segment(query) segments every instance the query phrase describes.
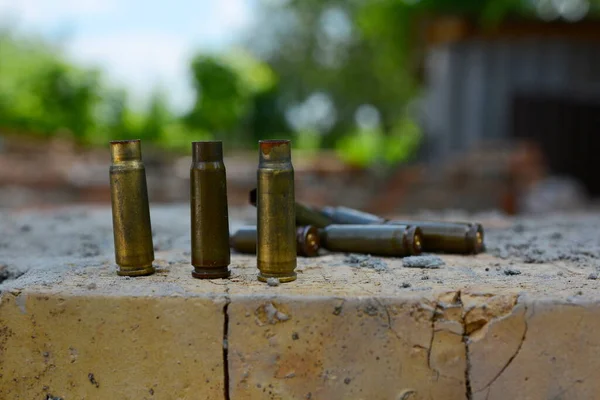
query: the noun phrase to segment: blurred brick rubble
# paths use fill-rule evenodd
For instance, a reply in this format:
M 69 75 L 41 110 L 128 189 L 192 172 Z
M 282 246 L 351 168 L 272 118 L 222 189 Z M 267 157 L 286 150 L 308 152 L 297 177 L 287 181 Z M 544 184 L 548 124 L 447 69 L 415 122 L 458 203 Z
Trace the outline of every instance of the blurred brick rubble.
M 527 208 L 533 194 L 542 192 L 547 199 L 549 190 L 565 192 L 563 184 L 539 185 L 549 176 L 543 158 L 537 146 L 526 143 L 514 145 L 501 143 L 486 146 L 441 163 L 427 165 L 416 163 L 397 167 L 386 173 L 376 169 L 363 169 L 350 167 L 341 162 L 333 152 L 322 152 L 315 154 L 294 153 L 297 198 L 301 201 L 318 206 L 330 204 L 354 207 L 386 215 L 424 210 L 451 209 L 473 211 L 499 210 L 512 215 Z M 35 208 L 53 207 L 76 203 L 109 204 L 108 170 L 110 157 L 107 149 L 83 149 L 66 140 L 19 140 L 4 138 L 0 154 L 0 208 Z M 170 154 L 144 147 L 144 161 L 146 166 L 151 203 L 187 202 L 189 197 L 189 169 L 192 157 Z M 257 155 L 251 151 L 230 153 L 225 160 L 228 176 L 228 197 L 232 207 L 247 205 L 248 191 L 255 186 Z M 581 196 L 573 189 L 574 194 L 566 199 L 562 196 L 563 207 L 580 206 Z

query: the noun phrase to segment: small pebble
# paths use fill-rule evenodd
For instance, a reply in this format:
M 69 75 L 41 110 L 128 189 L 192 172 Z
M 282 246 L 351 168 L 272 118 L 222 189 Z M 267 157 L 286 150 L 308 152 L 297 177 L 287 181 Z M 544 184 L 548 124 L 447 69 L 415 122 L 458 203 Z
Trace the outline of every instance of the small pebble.
M 504 275 L 511 276 L 520 275 L 521 273 L 521 271 L 517 269 L 512 268 L 508 268 L 503 271 Z
M 267 281 L 268 286 L 273 286 L 273 287 L 281 285 L 279 279 L 275 278 L 268 278 Z
M 93 282 L 87 285 L 87 289 L 92 290 L 97 288 L 97 287 L 96 283 Z
M 401 285 L 402 288 L 410 288 L 411 286 L 411 284 L 407 282 L 403 282 Z
M 590 273 L 587 278 L 588 279 L 593 280 L 597 280 L 598 278 L 598 274 L 596 273 Z

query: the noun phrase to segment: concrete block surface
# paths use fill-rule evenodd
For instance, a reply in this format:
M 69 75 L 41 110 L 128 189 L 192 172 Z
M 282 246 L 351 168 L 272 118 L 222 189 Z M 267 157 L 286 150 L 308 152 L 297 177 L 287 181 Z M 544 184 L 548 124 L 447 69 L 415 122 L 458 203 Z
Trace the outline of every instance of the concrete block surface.
M 600 368 L 598 354 L 600 288 L 597 231 L 600 215 L 590 214 L 516 220 L 494 217 L 486 229 L 488 253 L 475 256 L 441 255 L 445 264 L 438 269 L 403 268 L 401 259 L 326 254 L 314 259 L 298 258 L 298 281 L 273 287 L 256 281 L 256 257 L 233 254 L 231 280 L 193 280 L 189 260 L 189 207 L 153 207 L 152 214 L 157 273 L 144 278 L 117 277 L 113 256 L 110 210 L 104 207 L 0 214 L 0 380 L 0 399 L 328 399 L 594 399 L 600 391 L 595 375 Z M 245 221 L 234 218 L 232 230 Z

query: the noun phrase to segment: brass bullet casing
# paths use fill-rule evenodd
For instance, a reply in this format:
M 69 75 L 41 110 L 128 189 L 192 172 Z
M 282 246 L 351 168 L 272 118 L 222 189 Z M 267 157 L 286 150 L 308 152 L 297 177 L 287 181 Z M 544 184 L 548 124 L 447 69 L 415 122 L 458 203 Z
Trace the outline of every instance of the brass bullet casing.
M 295 203 L 296 211 L 296 226 L 312 226 L 318 228 L 323 228 L 334 223 L 334 222 L 330 217 L 311 207 L 297 202 Z M 257 189 L 250 190 L 249 196 L 250 204 L 256 206 Z
M 319 232 L 317 228 L 313 226 L 305 226 L 301 227 L 297 227 L 297 255 L 304 257 L 314 257 L 318 256 L 318 252 L 320 248 L 320 239 Z
M 385 222 L 385 219 L 375 215 L 350 208 L 349 207 L 338 207 L 325 207 L 320 211 L 327 216 L 336 224 L 356 224 L 360 225 L 365 224 L 380 224 Z
M 190 171 L 191 215 L 191 252 L 194 269 L 191 276 L 201 279 L 227 278 L 230 274 L 228 267 L 230 263 L 228 208 L 227 200 L 226 171 L 223 161 L 222 141 L 202 141 L 192 143 L 192 163 Z
M 110 180 L 114 238 L 116 262 L 120 268 L 117 275 L 128 276 L 140 276 L 152 274 L 156 271 L 152 265 L 154 258 L 154 254 L 147 188 L 145 170 L 141 155 L 141 140 L 110 141 L 110 147 L 112 163 L 110 167 Z
M 330 225 L 322 230 L 321 235 L 322 246 L 328 250 L 335 252 L 354 253 L 358 253 L 382 256 L 386 256 L 401 257 L 420 254 L 422 250 L 422 238 L 420 229 L 416 226 L 396 225 Z
M 481 224 L 475 223 L 445 222 L 421 221 L 397 220 L 388 221 L 378 216 L 349 208 L 345 207 L 325 207 L 321 211 L 338 224 L 378 224 L 407 225 L 416 226 L 421 229 L 423 242 L 423 251 L 430 252 L 441 252 L 463 254 L 476 254 L 484 251 L 484 233 Z
M 317 256 L 320 245 L 319 233 L 317 227 L 308 226 L 304 227 L 296 227 L 297 251 L 297 255 L 303 257 L 313 257 Z M 256 254 L 257 242 L 257 228 L 254 226 L 247 226 L 239 229 L 230 237 L 230 245 L 236 252 L 247 254 Z
M 291 145 L 289 140 L 265 140 L 259 142 L 259 162 L 257 174 L 257 264 L 259 271 L 258 280 L 265 282 L 269 278 L 277 278 L 281 282 L 287 282 L 294 281 L 297 277 L 294 271 L 296 267 L 296 234 L 295 211 L 294 172 L 291 160 Z
M 417 226 L 421 229 L 423 237 L 423 250 L 427 252 L 440 252 L 462 254 L 476 254 L 484 251 L 484 234 L 483 227 L 478 223 L 443 222 L 423 221 L 390 220 L 386 224 L 395 225 L 404 225 L 408 224 Z

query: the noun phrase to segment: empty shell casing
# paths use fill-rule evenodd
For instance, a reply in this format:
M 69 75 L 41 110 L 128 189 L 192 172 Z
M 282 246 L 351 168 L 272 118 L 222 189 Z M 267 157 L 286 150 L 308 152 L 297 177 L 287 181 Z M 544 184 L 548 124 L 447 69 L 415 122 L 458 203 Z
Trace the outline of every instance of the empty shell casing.
M 120 266 L 118 274 L 124 276 L 140 276 L 152 274 L 155 270 L 152 264 L 154 260 L 154 254 L 145 169 L 141 157 L 141 145 L 140 140 L 110 141 L 110 149 L 112 162 L 110 168 L 110 181 L 115 255 L 116 263 Z
M 194 266 L 193 277 L 203 279 L 226 278 L 230 275 L 228 267 L 230 263 L 229 232 L 226 178 L 226 170 L 223 161 L 222 141 L 217 141 L 192 142 L 192 163 L 190 171 L 191 209 L 191 247 L 192 265 Z
M 440 252 L 464 254 L 475 253 L 479 253 L 484 250 L 484 234 L 481 224 L 475 223 L 445 222 L 421 221 L 397 220 L 388 221 L 378 216 L 349 208 L 345 207 L 324 207 L 321 212 L 327 215 L 337 224 L 378 224 L 407 225 L 416 226 L 421 229 L 423 242 L 422 245 L 423 251 L 430 252 Z
M 336 224 L 380 224 L 385 222 L 385 219 L 375 215 L 350 208 L 349 207 L 338 207 L 325 207 L 320 211 L 332 220 Z
M 297 255 L 304 257 L 312 257 L 317 256 L 320 245 L 319 233 L 317 227 L 308 226 L 304 227 L 296 227 L 297 251 Z M 256 254 L 257 240 L 257 228 L 254 226 L 250 226 L 246 227 L 243 227 L 236 231 L 230 238 L 230 244 L 233 249 L 240 253 L 252 254 Z
M 395 225 L 412 225 L 417 226 L 421 229 L 423 238 L 423 251 L 430 252 L 439 252 L 463 254 L 476 254 L 482 252 L 484 248 L 484 232 L 481 224 L 477 223 L 443 222 L 423 221 L 391 220 L 386 224 Z
M 297 202 L 295 203 L 296 211 L 296 226 L 313 226 L 317 228 L 323 228 L 334 223 L 332 219 L 326 215 L 315 209 L 309 206 Z M 252 189 L 249 194 L 250 204 L 256 206 L 256 195 L 257 189 Z
M 289 140 L 267 140 L 259 142 L 259 162 L 257 174 L 257 264 L 259 271 L 258 280 L 265 281 L 269 278 L 277 278 L 281 282 L 289 282 L 296 279 L 296 235 L 295 212 L 294 172 L 291 160 L 291 148 Z
M 422 243 L 421 232 L 419 228 L 414 226 L 390 225 L 331 225 L 321 230 L 321 240 L 322 246 L 328 250 L 336 252 L 355 253 L 359 253 L 383 256 L 392 256 L 401 257 L 420 254 L 422 249 Z

